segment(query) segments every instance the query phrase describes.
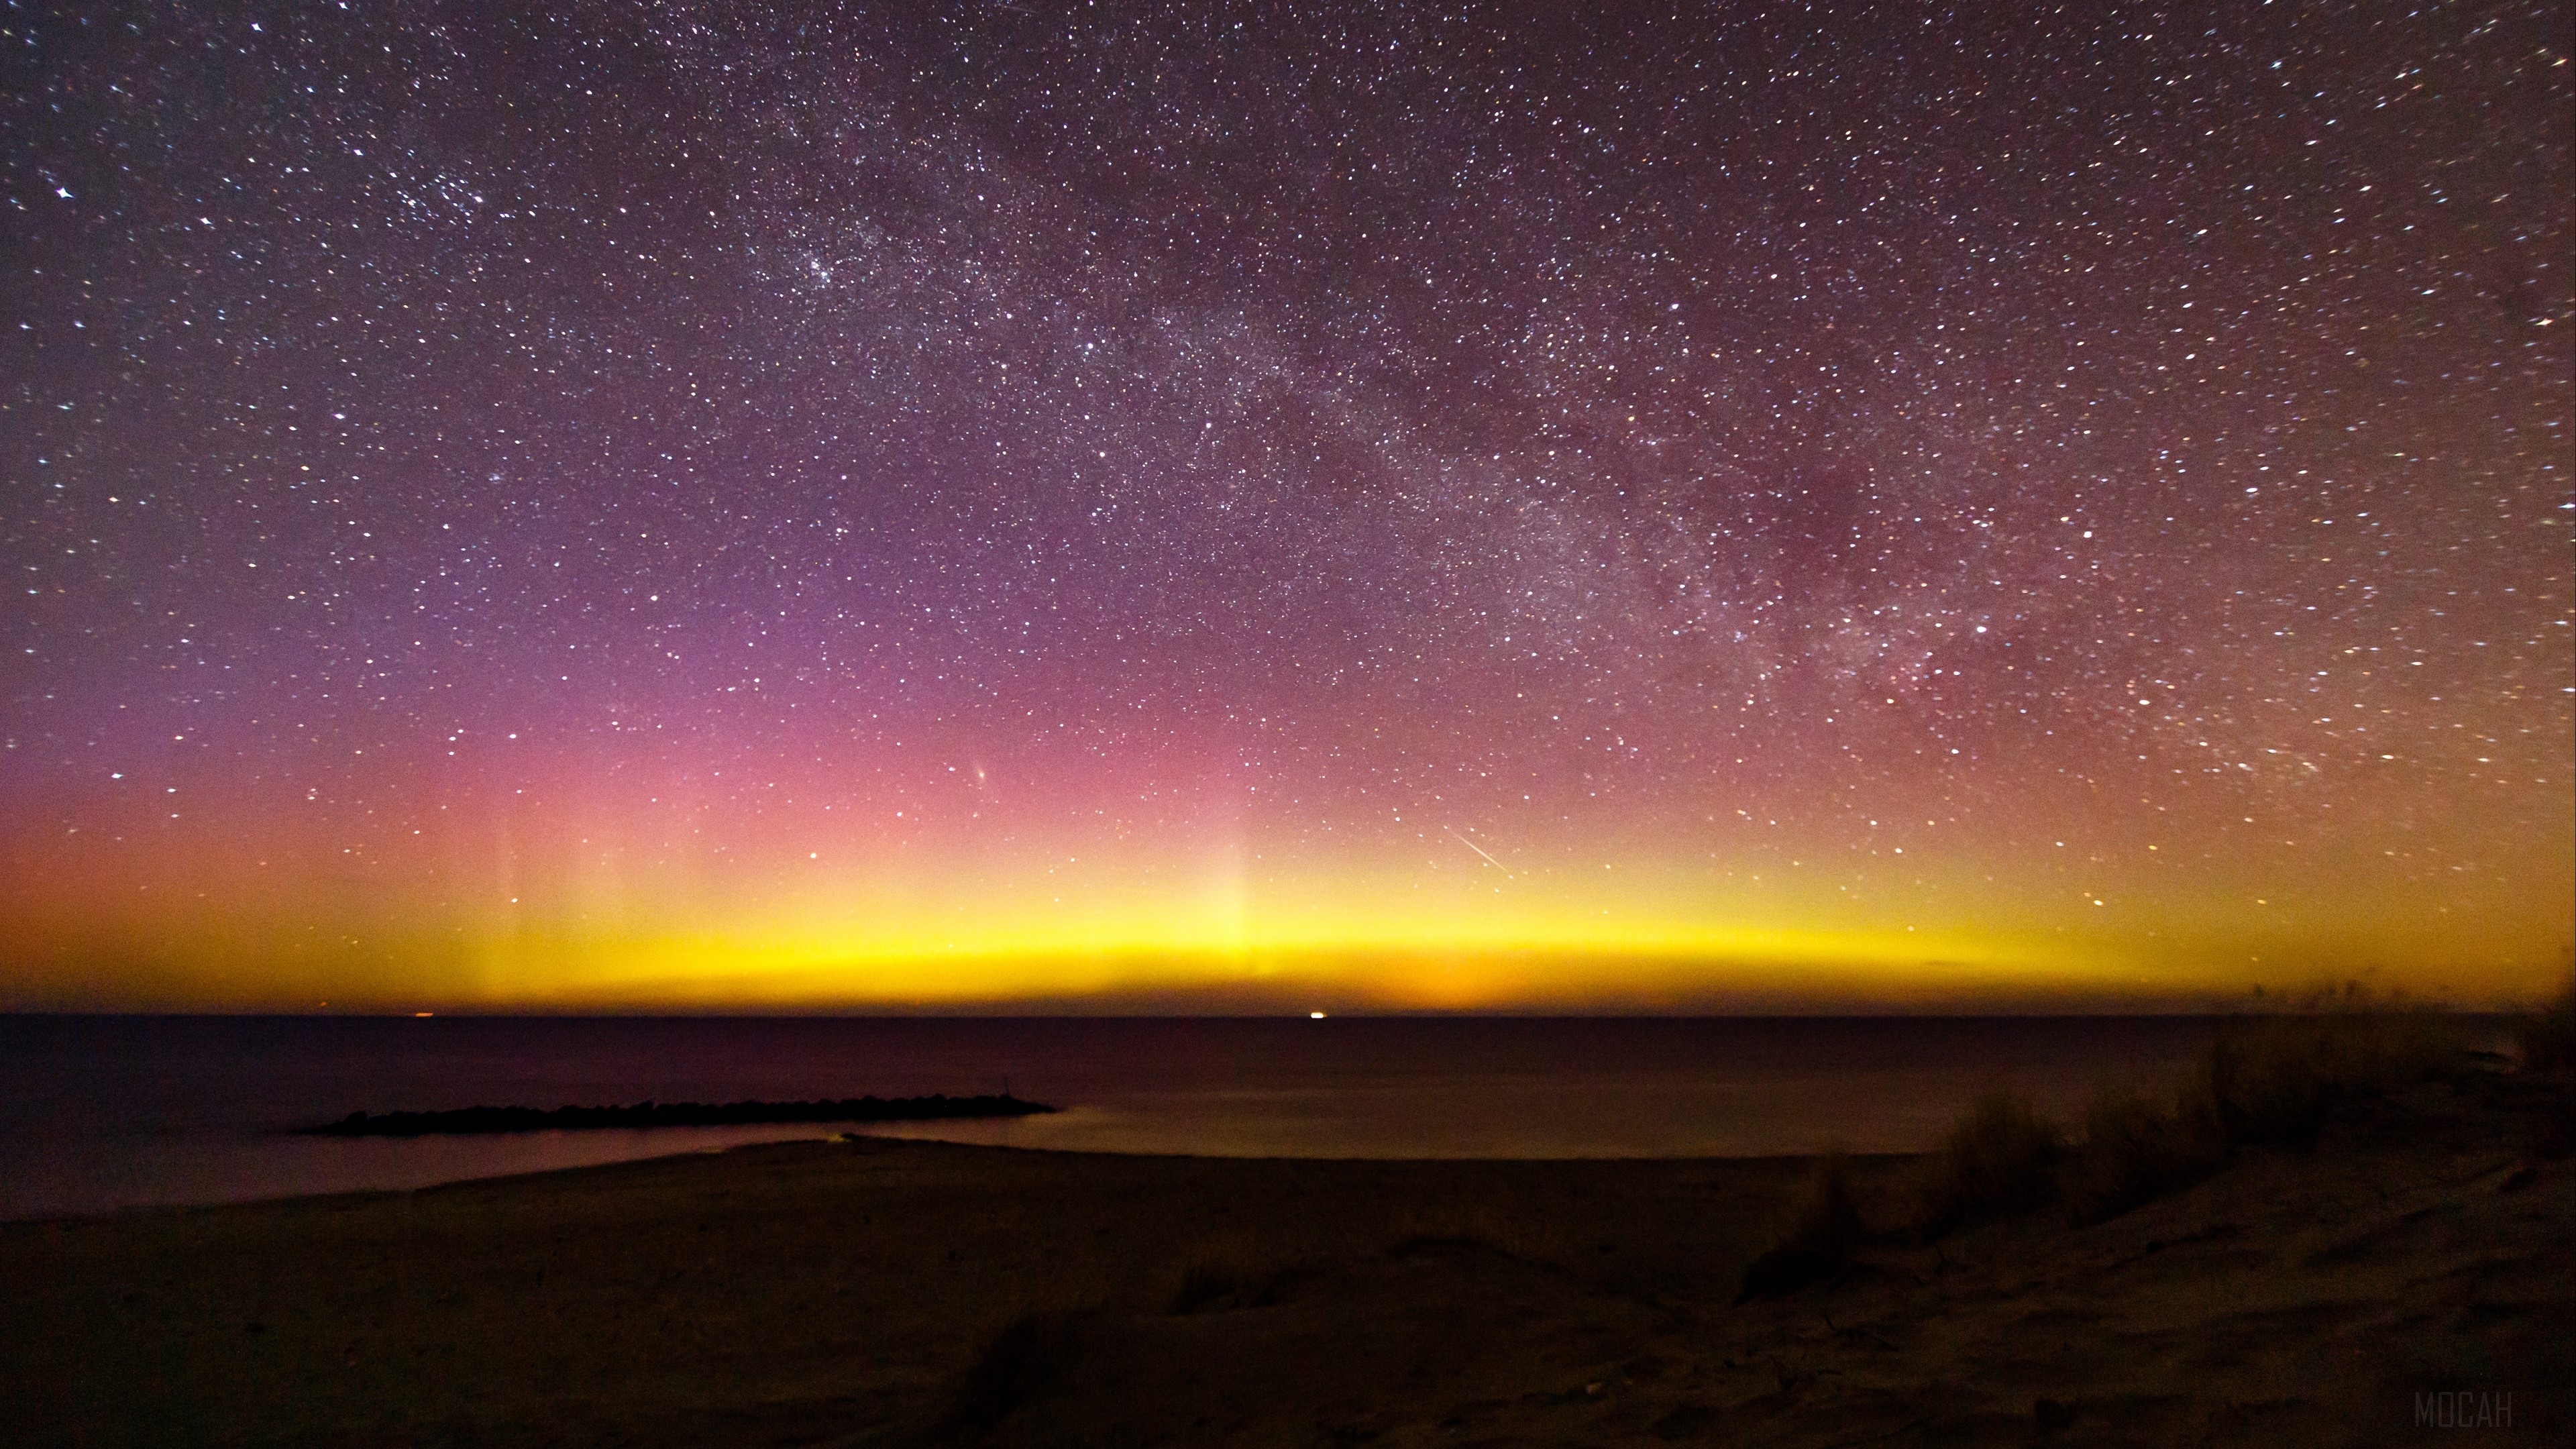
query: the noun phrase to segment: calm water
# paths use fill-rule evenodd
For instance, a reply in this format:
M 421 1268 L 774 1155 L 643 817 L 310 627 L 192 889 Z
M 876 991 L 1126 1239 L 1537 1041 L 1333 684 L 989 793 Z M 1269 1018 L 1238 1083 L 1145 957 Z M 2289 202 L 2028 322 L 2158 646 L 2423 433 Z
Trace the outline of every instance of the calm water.
M 299 1138 L 286 1130 L 365 1110 L 987 1092 L 1003 1087 L 1069 1110 L 1018 1122 L 919 1124 L 878 1129 L 907 1136 L 1090 1151 L 1339 1157 L 1575 1157 L 1787 1154 L 1838 1144 L 1864 1152 L 1924 1147 L 1984 1084 L 2009 1080 L 2068 1114 L 2105 1077 L 2163 1079 L 2208 1040 L 2209 1021 L 2185 1018 L 1825 1019 L 861 1019 L 129 1018 L 0 1017 L 0 1219 L 428 1183 L 831 1133 L 833 1128 L 661 1129 L 390 1141 Z

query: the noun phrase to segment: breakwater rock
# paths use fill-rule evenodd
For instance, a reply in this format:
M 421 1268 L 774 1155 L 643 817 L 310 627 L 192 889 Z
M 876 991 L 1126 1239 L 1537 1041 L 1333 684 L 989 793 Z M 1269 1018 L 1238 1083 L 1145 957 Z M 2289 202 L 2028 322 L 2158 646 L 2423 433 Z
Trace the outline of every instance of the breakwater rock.
M 309 1135 L 402 1137 L 563 1130 L 756 1125 L 791 1123 L 850 1123 L 1016 1117 L 1050 1113 L 1058 1109 L 1006 1095 L 930 1096 L 774 1102 L 672 1103 L 649 1101 L 631 1105 L 561 1106 L 550 1110 L 523 1106 L 483 1106 L 431 1111 L 354 1112 L 334 1122 L 300 1130 Z

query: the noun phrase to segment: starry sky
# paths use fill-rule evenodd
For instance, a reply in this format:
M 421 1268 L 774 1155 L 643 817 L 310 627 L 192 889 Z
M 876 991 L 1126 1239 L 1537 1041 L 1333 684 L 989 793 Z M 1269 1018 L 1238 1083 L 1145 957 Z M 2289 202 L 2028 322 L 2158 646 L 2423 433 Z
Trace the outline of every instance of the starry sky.
M 2547 990 L 2576 935 L 2576 641 L 2571 641 L 2571 72 L 2566 4 L 1342 5 L 1075 3 L 5 3 L 0 31 L 0 1005 L 242 1008 L 1621 1009 L 2178 1003 L 2346 977 L 2462 1002 Z

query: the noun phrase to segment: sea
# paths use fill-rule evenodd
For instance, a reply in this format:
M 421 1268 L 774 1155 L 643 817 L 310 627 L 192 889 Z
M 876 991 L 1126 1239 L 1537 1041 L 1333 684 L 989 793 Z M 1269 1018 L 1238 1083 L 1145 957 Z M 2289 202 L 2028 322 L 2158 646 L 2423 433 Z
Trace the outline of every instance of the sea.
M 2207 1017 L 1805 1018 L 821 1018 L 187 1017 L 0 1015 L 0 1221 L 432 1184 L 838 1133 L 833 1125 L 568 1131 L 390 1140 L 313 1137 L 296 1131 L 359 1111 L 1010 1092 L 1063 1110 L 1026 1119 L 872 1125 L 875 1134 L 1083 1152 L 1339 1158 L 1624 1158 L 1910 1151 L 1928 1147 L 1982 1089 L 2007 1084 L 2070 1120 L 2102 1083 L 2156 1084 L 2177 1077 L 2217 1028 Z

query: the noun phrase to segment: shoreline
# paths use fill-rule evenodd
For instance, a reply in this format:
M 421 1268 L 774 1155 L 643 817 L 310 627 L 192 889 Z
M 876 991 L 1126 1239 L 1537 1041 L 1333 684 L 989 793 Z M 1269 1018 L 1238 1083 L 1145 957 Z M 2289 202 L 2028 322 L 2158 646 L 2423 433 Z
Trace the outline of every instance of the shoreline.
M 621 1168 L 726 1157 L 731 1154 L 801 1148 L 828 1150 L 853 1141 L 1104 1162 L 1316 1164 L 1365 1164 L 1428 1170 L 1466 1163 L 1535 1168 L 1647 1163 L 1709 1166 L 1749 1164 L 1803 1168 L 1827 1154 L 1821 1152 L 1726 1155 L 1620 1155 L 1583 1157 L 1246 1155 L 1217 1153 L 1133 1152 L 1039 1145 L 966 1142 L 844 1129 L 823 1135 L 769 1137 L 578 1163 L 496 1172 L 401 1186 L 331 1188 L 239 1198 L 143 1202 L 103 1208 L 0 1217 L 0 1228 L 122 1220 L 142 1215 L 278 1207 L 346 1199 L 395 1198 L 448 1190 L 614 1171 Z M 1929 1158 L 1932 1149 L 1843 1154 L 1856 1163 L 1896 1163 Z M 686 1132 L 689 1127 L 609 1129 Z M 310 1132 L 289 1129 L 280 1136 L 310 1136 Z

